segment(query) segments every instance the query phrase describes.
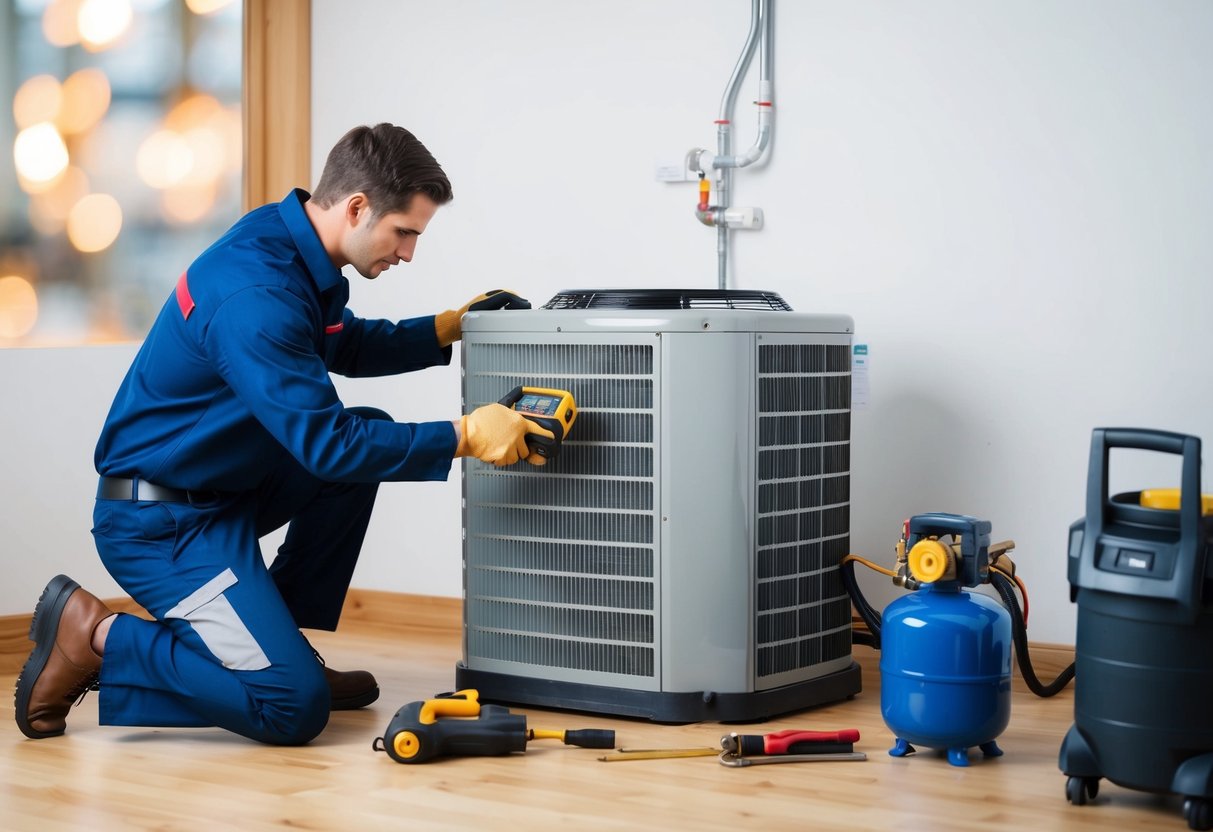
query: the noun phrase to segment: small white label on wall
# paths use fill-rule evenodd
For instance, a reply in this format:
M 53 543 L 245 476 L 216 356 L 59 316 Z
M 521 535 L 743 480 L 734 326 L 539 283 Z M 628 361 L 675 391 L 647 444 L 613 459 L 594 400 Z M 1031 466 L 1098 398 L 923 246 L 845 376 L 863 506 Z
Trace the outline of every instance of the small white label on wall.
M 698 181 L 698 176 L 688 169 L 685 159 L 672 160 L 667 158 L 654 163 L 656 181 L 669 182 L 677 182 Z
M 852 410 L 866 409 L 869 403 L 870 393 L 870 380 L 869 376 L 870 362 L 869 348 L 867 344 L 854 344 L 852 350 L 851 385 L 852 399 L 851 404 Z

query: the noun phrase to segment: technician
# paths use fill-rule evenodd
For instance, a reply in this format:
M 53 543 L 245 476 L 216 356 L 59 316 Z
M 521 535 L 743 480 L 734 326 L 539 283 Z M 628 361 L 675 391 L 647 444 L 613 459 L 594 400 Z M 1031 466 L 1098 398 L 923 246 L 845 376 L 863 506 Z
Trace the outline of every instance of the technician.
M 440 206 L 452 200 L 451 184 L 433 156 L 409 131 L 389 124 L 351 129 L 331 151 L 314 194 L 298 190 L 243 217 L 183 272 L 124 379 L 101 433 L 94 460 L 100 477 L 92 530 L 101 559 L 112 576 L 155 620 L 115 613 L 65 575 L 51 580 L 37 603 L 30 633 L 36 644 L 17 682 L 15 720 L 26 737 L 45 738 L 64 733 L 68 711 L 83 693 L 98 684 L 100 723 L 131 726 L 218 726 L 267 744 L 304 744 L 322 732 L 332 709 L 365 707 L 380 693 L 368 671 L 340 673 L 323 666 L 299 628 L 335 630 L 381 481 L 446 480 L 454 457 L 473 456 L 494 465 L 544 461 L 527 450 L 527 433 L 551 434 L 501 404 L 486 405 L 455 421 L 401 423 L 372 408 L 346 408 L 328 375 L 381 376 L 449 364 L 465 311 L 531 306 L 510 291 L 490 291 L 457 310 L 395 322 L 357 318 L 348 307 L 349 283 L 340 270 L 348 264 L 368 280 L 413 257 L 417 242 Z M 267 569 L 258 538 L 289 522 L 284 543 Z

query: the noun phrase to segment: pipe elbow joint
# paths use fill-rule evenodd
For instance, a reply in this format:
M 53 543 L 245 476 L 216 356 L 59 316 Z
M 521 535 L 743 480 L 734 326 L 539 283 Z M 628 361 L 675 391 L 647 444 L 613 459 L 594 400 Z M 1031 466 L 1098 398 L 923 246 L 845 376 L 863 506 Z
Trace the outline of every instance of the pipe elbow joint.
M 733 158 L 736 160 L 736 167 L 746 167 L 760 160 L 764 155 L 769 144 L 770 136 L 770 129 L 769 125 L 764 125 L 760 130 L 759 134 L 754 143 L 745 153 Z
M 709 153 L 704 148 L 695 148 L 687 152 L 686 162 L 687 169 L 697 173 L 706 175 L 711 174 L 714 168 L 719 167 L 716 163 L 717 157 Z

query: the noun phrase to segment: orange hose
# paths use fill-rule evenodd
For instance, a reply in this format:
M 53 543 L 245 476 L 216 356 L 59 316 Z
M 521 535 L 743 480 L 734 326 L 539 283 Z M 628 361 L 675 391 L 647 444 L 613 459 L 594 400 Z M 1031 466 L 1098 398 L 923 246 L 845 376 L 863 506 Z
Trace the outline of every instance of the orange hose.
M 863 564 L 868 567 L 889 577 L 897 577 L 897 574 L 893 571 L 880 566 L 864 558 L 854 554 L 848 554 L 841 559 L 841 563 L 845 563 L 849 561 L 855 561 Z

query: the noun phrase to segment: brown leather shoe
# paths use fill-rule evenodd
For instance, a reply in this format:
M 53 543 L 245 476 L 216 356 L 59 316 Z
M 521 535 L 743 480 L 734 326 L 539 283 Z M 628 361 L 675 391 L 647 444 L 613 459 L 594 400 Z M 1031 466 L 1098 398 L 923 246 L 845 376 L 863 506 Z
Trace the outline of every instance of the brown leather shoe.
M 330 689 L 331 703 L 330 710 L 348 710 L 362 708 L 376 701 L 380 692 L 377 682 L 370 672 L 362 670 L 343 672 L 333 670 L 325 666 L 323 670 Z
M 67 712 L 98 680 L 102 658 L 92 649 L 91 640 L 97 624 L 113 612 L 100 601 L 66 576 L 58 575 L 47 584 L 35 608 L 29 636 L 36 645 L 18 677 L 15 695 L 15 716 L 18 727 L 28 737 L 35 739 L 57 736 L 65 732 Z

